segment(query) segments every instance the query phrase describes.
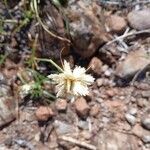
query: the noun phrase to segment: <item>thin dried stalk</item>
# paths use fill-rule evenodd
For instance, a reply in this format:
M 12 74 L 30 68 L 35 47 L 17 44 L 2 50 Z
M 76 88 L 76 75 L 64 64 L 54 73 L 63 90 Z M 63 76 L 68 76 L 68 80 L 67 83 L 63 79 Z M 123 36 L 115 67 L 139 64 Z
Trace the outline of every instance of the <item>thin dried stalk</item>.
M 60 136 L 59 139 L 62 140 L 75 144 L 81 147 L 88 148 L 86 149 L 93 150 L 97 150 L 97 148 L 95 146 L 82 141 L 80 141 L 71 137 L 64 136 Z
M 47 33 L 48 33 L 53 37 L 63 41 L 65 41 L 69 43 L 71 43 L 70 40 L 67 39 L 62 37 L 58 36 L 50 31 L 49 31 L 47 27 L 42 21 L 39 15 L 37 3 L 37 0 L 33 0 L 32 4 L 31 2 L 31 7 L 34 12 L 35 12 L 37 19 L 39 23 Z

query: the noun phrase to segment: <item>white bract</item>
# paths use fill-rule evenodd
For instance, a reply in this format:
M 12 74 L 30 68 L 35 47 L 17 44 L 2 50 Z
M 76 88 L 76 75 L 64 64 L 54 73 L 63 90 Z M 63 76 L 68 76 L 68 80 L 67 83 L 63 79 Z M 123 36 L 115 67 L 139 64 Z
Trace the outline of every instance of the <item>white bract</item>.
M 32 85 L 30 84 L 25 84 L 21 86 L 20 90 L 20 94 L 21 98 L 23 98 L 29 94 L 32 89 Z
M 55 96 L 60 97 L 69 95 L 78 96 L 84 96 L 88 95 L 89 91 L 88 86 L 92 84 L 94 82 L 94 78 L 91 75 L 87 74 L 86 73 L 86 69 L 82 67 L 78 66 L 77 66 L 73 69 L 71 69 L 70 65 L 65 59 L 63 67 L 63 72 L 62 72 L 58 74 L 52 74 L 48 76 L 49 78 L 53 80 L 56 85 L 56 91 L 57 95 Z

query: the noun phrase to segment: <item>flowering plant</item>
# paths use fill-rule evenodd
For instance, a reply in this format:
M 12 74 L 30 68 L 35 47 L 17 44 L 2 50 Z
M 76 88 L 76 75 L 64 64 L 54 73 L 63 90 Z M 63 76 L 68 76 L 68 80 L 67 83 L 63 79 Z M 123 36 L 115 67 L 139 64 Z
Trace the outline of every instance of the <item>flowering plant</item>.
M 86 73 L 86 69 L 82 67 L 78 66 L 77 66 L 73 69 L 71 69 L 70 65 L 65 59 L 64 61 L 63 68 L 61 73 L 57 74 L 52 74 L 47 77 L 53 80 L 56 85 L 56 91 L 57 95 L 55 96 L 60 97 L 69 95 L 76 96 L 84 96 L 88 95 L 89 91 L 88 86 L 92 84 L 94 82 L 94 78 L 91 75 L 87 74 Z

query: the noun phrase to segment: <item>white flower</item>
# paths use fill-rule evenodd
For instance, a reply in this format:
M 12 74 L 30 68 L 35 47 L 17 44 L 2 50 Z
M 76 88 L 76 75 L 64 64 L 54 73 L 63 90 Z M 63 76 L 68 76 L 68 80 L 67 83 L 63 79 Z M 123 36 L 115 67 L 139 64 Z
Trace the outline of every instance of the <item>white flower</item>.
M 21 98 L 23 98 L 29 94 L 32 89 L 32 85 L 28 84 L 25 84 L 21 86 L 20 90 L 20 94 Z
M 63 72 L 58 74 L 52 74 L 48 76 L 49 78 L 53 80 L 56 85 L 56 89 L 57 97 L 70 95 L 79 96 L 84 96 L 88 95 L 89 92 L 88 87 L 90 85 L 94 82 L 94 78 L 90 75 L 86 74 L 86 69 L 82 67 L 78 66 L 77 66 L 72 70 L 69 63 L 66 61 L 64 61 L 63 70 Z

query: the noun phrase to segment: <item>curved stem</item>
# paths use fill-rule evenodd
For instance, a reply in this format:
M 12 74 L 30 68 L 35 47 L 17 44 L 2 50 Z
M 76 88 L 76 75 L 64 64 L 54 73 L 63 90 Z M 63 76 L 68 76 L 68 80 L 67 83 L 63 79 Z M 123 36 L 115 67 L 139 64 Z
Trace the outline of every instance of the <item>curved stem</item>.
M 39 15 L 38 11 L 37 0 L 33 0 L 33 5 L 36 15 L 38 21 L 46 32 L 48 32 L 50 35 L 63 41 L 68 41 L 66 42 L 71 43 L 70 40 L 67 39 L 56 35 L 47 29 L 46 25 L 43 23 Z
M 45 62 L 49 62 L 50 63 L 57 68 L 60 72 L 64 72 L 63 69 L 58 66 L 53 60 L 49 59 L 39 58 L 35 58 L 36 60 Z

